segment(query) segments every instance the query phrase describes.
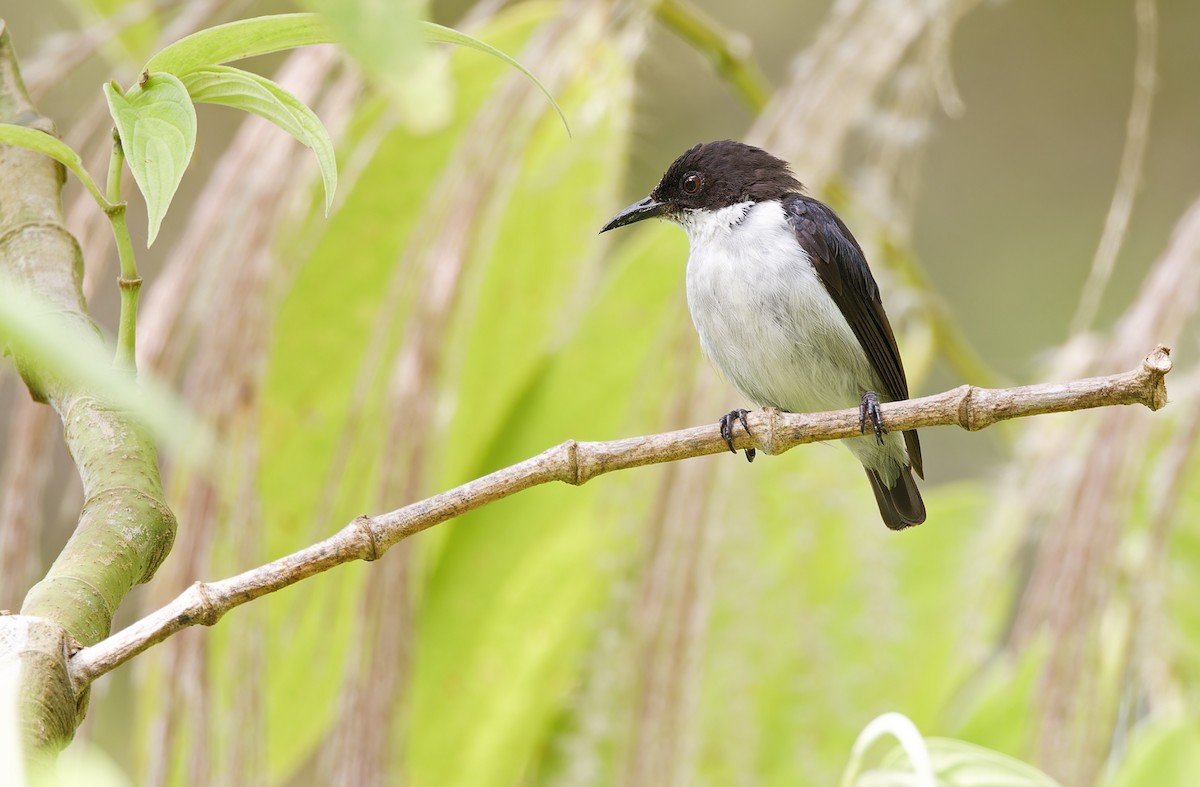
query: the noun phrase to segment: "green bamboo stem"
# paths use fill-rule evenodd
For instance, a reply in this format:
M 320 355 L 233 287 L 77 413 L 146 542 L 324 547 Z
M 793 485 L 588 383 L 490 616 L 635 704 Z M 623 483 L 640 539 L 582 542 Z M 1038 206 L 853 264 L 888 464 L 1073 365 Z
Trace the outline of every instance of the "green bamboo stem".
M 126 220 L 126 205 L 121 198 L 121 182 L 125 158 L 119 137 L 114 131 L 113 138 L 113 151 L 110 159 L 105 197 L 110 205 L 106 209 L 112 228 L 117 247 L 120 265 L 119 283 L 121 302 L 116 354 L 113 364 L 119 369 L 136 375 L 136 322 L 139 296 L 142 280 L 139 276 Z

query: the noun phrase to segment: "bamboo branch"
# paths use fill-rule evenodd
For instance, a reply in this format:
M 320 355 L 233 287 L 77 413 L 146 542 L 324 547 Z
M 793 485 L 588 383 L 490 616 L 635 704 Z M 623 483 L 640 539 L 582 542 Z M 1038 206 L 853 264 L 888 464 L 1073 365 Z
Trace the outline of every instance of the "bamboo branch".
M 380 515 L 358 517 L 333 536 L 297 552 L 241 574 L 215 582 L 197 582 L 170 603 L 118 633 L 73 655 L 68 664 L 73 685 L 82 692 L 92 681 L 181 630 L 194 624 L 213 625 L 232 608 L 352 560 L 375 560 L 398 541 L 484 505 L 537 485 L 559 480 L 574 486 L 613 471 L 728 451 L 715 423 L 672 432 L 600 442 L 566 441 L 524 461 L 426 499 Z M 1168 348 L 1159 345 L 1135 370 L 1110 376 L 1003 389 L 985 389 L 967 385 L 936 395 L 881 405 L 883 418 L 891 432 L 940 425 L 957 425 L 972 432 L 1011 418 L 1116 405 L 1140 404 L 1156 411 L 1168 402 L 1164 378 L 1171 368 Z M 750 435 L 739 429 L 734 445 L 776 455 L 801 444 L 861 436 L 858 408 L 815 414 L 795 414 L 765 409 L 749 414 Z

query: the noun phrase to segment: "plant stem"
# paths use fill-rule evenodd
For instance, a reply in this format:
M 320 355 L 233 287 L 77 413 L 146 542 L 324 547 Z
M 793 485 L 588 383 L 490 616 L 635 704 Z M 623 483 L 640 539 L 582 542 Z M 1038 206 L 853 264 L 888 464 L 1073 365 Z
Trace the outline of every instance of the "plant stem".
M 653 6 L 656 20 L 711 60 L 718 73 L 732 85 L 745 104 L 755 113 L 762 112 L 771 94 L 771 87 L 749 52 L 749 42 L 743 38 L 732 36 L 686 0 L 661 0 Z
M 126 221 L 126 205 L 121 198 L 121 181 L 125 158 L 119 137 L 114 133 L 113 151 L 109 165 L 106 192 L 106 197 L 111 206 L 106 211 L 112 226 L 120 263 L 120 275 L 118 280 L 121 296 L 121 303 L 116 352 L 114 364 L 117 368 L 136 375 L 136 322 L 139 294 L 142 281 L 138 274 L 133 248 Z

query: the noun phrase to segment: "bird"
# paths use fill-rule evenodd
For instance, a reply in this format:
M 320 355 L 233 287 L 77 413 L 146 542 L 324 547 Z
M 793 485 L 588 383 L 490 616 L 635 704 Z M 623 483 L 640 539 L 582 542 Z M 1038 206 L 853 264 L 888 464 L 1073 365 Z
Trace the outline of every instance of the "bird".
M 859 407 L 861 436 L 842 441 L 863 465 L 885 525 L 895 531 L 925 522 L 925 506 L 912 474 L 924 478 L 920 445 L 915 429 L 896 434 L 886 431 L 878 404 L 910 398 L 899 350 L 876 283 L 859 243 L 831 207 L 806 194 L 787 162 L 758 147 L 732 140 L 696 144 L 673 161 L 649 195 L 619 212 L 601 229 L 601 233 L 655 217 L 675 222 L 685 230 L 690 245 L 685 277 L 688 308 L 704 353 L 730 383 L 759 407 L 800 413 Z M 736 423 L 749 433 L 746 408 L 737 408 L 717 422 L 731 452 Z M 747 460 L 754 461 L 753 449 L 746 449 Z

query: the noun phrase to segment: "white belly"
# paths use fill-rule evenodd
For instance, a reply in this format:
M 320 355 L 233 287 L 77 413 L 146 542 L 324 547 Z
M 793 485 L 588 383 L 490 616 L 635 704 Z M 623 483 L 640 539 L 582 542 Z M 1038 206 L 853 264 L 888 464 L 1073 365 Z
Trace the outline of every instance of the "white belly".
M 704 352 L 734 386 L 758 405 L 794 412 L 817 412 L 858 406 L 865 391 L 875 390 L 883 401 L 882 385 L 855 336 L 787 224 L 779 202 L 737 205 L 685 223 L 691 250 L 687 267 L 688 306 Z M 883 470 L 883 466 L 906 461 L 899 435 L 889 435 L 884 446 L 876 446 L 873 437 L 848 441 L 848 447 L 867 465 Z

